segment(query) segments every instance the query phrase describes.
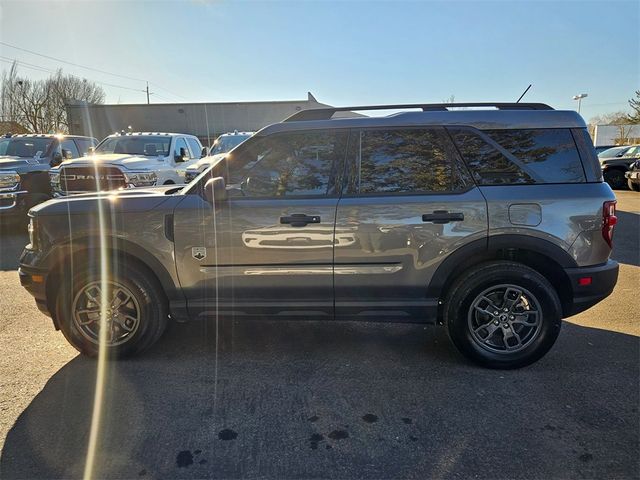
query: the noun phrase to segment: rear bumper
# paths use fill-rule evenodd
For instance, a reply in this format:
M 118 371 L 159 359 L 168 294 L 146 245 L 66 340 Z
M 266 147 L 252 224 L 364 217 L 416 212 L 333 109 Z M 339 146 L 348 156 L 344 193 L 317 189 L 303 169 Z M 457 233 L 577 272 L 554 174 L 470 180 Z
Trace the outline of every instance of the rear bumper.
M 572 294 L 572 298 L 567 305 L 564 305 L 564 316 L 568 317 L 584 311 L 603 300 L 611 294 L 617 282 L 619 267 L 618 263 L 610 259 L 607 263 L 595 266 L 564 269 L 569 278 Z M 589 281 L 584 279 L 590 279 L 590 283 L 586 284 Z

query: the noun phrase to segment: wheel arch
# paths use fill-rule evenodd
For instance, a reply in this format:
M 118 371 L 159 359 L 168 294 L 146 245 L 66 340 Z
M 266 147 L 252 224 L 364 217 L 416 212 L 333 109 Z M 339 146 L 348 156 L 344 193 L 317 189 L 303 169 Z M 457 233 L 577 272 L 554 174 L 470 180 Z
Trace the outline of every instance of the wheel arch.
M 58 246 L 55 251 L 50 254 L 52 257 L 45 287 L 48 311 L 52 313 L 54 323 L 57 329 L 58 325 L 55 315 L 55 300 L 59 289 L 65 277 L 79 260 L 82 265 L 91 259 L 99 262 L 100 250 L 100 237 L 88 236 Z M 119 259 L 145 270 L 157 281 L 170 304 L 174 302 L 184 303 L 184 299 L 178 287 L 165 267 L 154 257 L 142 248 L 134 243 L 124 239 L 114 238 L 108 238 L 108 259 Z
M 532 268 L 546 277 L 556 290 L 562 303 L 563 315 L 570 311 L 571 303 L 573 298 L 570 280 L 564 269 L 578 267 L 576 261 L 565 250 L 549 241 L 535 237 L 520 235 L 505 234 L 492 236 L 485 239 L 477 240 L 457 250 L 447 257 L 437 269 L 432 278 L 427 289 L 427 297 L 438 299 L 438 323 L 442 322 L 442 305 L 450 287 L 457 278 L 465 271 L 481 263 L 493 260 L 507 260 L 519 262 Z

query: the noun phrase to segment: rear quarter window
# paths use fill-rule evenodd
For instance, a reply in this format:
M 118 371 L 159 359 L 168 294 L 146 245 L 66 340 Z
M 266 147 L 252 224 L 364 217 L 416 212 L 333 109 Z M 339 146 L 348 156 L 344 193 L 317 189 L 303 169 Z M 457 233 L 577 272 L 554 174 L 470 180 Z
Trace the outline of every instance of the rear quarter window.
M 570 129 L 534 129 L 488 130 L 479 131 L 469 128 L 449 128 L 452 137 L 476 181 L 479 185 L 529 184 L 580 183 L 585 182 L 585 176 L 580 157 Z

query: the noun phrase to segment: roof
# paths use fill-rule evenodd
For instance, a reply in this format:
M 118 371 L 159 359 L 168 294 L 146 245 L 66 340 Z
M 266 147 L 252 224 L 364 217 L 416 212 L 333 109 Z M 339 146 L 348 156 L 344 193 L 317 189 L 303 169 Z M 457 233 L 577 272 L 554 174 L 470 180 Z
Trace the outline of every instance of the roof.
M 39 134 L 32 133 L 28 134 L 20 134 L 12 135 L 12 138 L 17 137 L 48 138 L 58 137 L 71 138 L 80 138 L 93 139 L 93 137 L 83 136 L 78 135 L 60 134 L 55 134 L 51 133 L 45 134 Z
M 107 137 L 128 136 L 182 136 L 195 137 L 195 135 L 182 133 L 164 132 L 127 132 L 123 133 L 115 132 Z
M 471 126 L 482 130 L 493 129 L 576 128 L 586 128 L 586 124 L 580 115 L 574 111 L 555 110 L 544 104 L 472 103 L 474 104 L 423 104 L 325 108 L 298 112 L 282 122 L 266 127 L 258 133 L 262 135 L 283 131 L 318 129 L 394 127 L 411 126 Z M 376 117 L 341 118 L 331 118 L 335 112 L 366 110 L 384 110 L 413 109 L 418 108 L 423 111 L 403 111 L 386 116 Z M 480 107 L 484 109 L 470 109 Z

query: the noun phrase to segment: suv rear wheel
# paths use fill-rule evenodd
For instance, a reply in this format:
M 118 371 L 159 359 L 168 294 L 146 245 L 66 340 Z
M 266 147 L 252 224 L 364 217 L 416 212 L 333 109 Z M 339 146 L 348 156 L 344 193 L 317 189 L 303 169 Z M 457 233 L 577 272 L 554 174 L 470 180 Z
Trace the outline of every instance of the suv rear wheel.
M 486 367 L 507 369 L 523 367 L 540 359 L 556 341 L 561 325 L 561 305 L 555 289 L 540 273 L 526 266 L 515 262 L 495 261 L 476 266 L 460 277 L 453 285 L 445 305 L 444 316 L 452 342 L 466 357 Z
M 104 341 L 108 351 L 108 356 L 119 358 L 139 353 L 149 347 L 157 341 L 165 330 L 168 319 L 168 310 L 167 303 L 160 286 L 140 269 L 135 269 L 124 263 L 117 263 L 112 268 L 106 279 L 102 279 L 97 268 L 86 268 L 75 276 L 71 288 L 63 286 L 60 290 L 56 304 L 56 312 L 62 332 L 68 341 L 83 354 L 93 357 L 98 355 L 100 341 Z

